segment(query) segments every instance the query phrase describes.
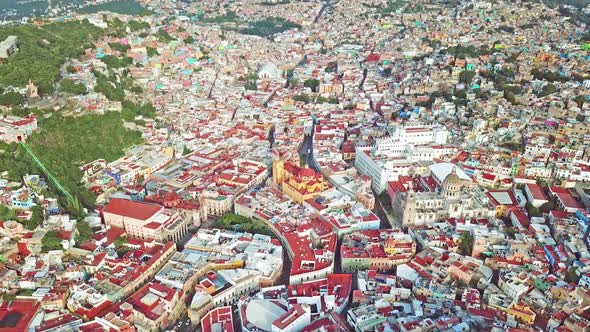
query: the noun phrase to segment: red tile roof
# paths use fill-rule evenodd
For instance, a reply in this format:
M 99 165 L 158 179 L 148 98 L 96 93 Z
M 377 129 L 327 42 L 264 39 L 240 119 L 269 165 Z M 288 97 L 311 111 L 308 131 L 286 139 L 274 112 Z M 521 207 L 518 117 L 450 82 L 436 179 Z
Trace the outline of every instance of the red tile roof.
M 18 242 L 17 245 L 18 250 L 19 254 L 20 254 L 26 257 L 27 256 L 30 254 L 30 251 L 29 251 L 26 243 L 24 242 Z
M 121 228 L 115 227 L 110 227 L 106 232 L 107 242 L 110 243 L 114 242 L 115 239 L 125 234 L 125 230 Z
M 280 329 L 284 329 L 285 328 L 295 321 L 296 319 L 305 314 L 305 312 L 301 305 L 298 304 L 294 304 L 288 311 L 272 323 L 274 324 L 272 325 Z
M 142 220 L 147 220 L 164 208 L 162 206 L 146 203 L 138 202 L 130 200 L 118 198 L 113 198 L 105 208 L 104 212 L 135 219 Z
M 3 301 L 0 305 L 0 332 L 11 332 L 26 331 L 28 330 L 33 319 L 36 315 L 40 308 L 40 302 L 36 301 L 22 300 L 16 300 L 11 302 Z
M 496 175 L 488 173 L 483 173 L 483 174 L 482 178 L 486 180 L 493 181 L 496 179 Z
M 557 187 L 551 187 L 550 190 L 560 201 L 566 209 L 569 208 L 576 208 L 580 209 L 584 207 L 570 194 L 568 190 L 563 188 Z
M 227 306 L 214 309 L 208 312 L 201 320 L 201 325 L 203 332 L 209 332 L 213 331 L 212 324 L 220 323 L 222 328 L 221 330 L 225 332 L 234 332 L 233 323 L 232 310 L 231 306 Z
M 527 183 L 525 186 L 526 186 L 535 200 L 547 200 L 547 195 L 546 197 L 544 190 L 539 186 L 540 185 Z

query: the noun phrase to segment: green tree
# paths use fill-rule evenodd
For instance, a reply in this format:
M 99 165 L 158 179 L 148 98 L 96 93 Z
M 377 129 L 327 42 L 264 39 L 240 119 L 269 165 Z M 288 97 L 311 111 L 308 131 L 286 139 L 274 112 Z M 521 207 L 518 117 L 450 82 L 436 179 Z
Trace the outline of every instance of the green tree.
M 503 66 L 500 71 L 501 75 L 512 78 L 515 76 L 515 73 L 512 67 L 508 66 Z
M 290 88 L 296 87 L 299 82 L 297 78 L 293 77 L 291 77 L 289 85 Z
M 511 227 L 505 229 L 505 232 L 508 237 L 509 238 L 514 239 L 517 232 L 517 230 L 515 228 Z
M 248 90 L 257 90 L 257 84 L 256 80 L 247 80 L 245 85 L 245 89 Z
M 535 79 L 542 80 L 546 80 L 550 82 L 554 82 L 558 81 L 560 82 L 564 82 L 569 80 L 569 78 L 562 76 L 557 72 L 538 68 L 531 69 L 531 73 Z
M 310 88 L 313 92 L 317 92 L 317 90 L 319 86 L 320 83 L 319 80 L 315 79 L 308 79 L 304 82 L 304 86 Z
M 125 97 L 125 92 L 122 86 L 116 82 L 112 82 L 105 76 L 97 72 L 95 73 L 96 79 L 96 84 L 93 91 L 103 93 L 107 99 L 114 101 L 123 101 Z
M 65 93 L 76 95 L 83 95 L 88 93 L 87 89 L 85 85 L 81 83 L 77 83 L 70 79 L 63 79 L 60 85 L 60 92 Z
M 557 208 L 557 204 L 553 199 L 548 202 L 540 206 L 540 211 L 544 213 L 548 213 L 551 211 L 556 209 Z
M 322 96 L 318 96 L 316 99 L 316 103 L 319 104 L 327 103 L 332 104 L 338 104 L 338 99 L 337 97 L 333 97 L 327 98 Z
M 6 206 L 2 204 L 0 204 L 0 221 L 4 221 L 17 219 L 16 218 L 16 214 L 15 210 L 11 209 Z
M 113 241 L 113 245 L 114 245 L 116 250 L 119 257 L 123 256 L 129 251 L 129 247 L 127 246 L 128 242 L 126 237 L 120 236 Z
M 113 43 L 109 43 L 109 45 L 111 48 L 112 49 L 122 53 L 126 53 L 130 48 L 130 46 L 117 42 L 111 42 Z
M 96 201 L 97 195 L 92 192 L 86 190 L 82 190 L 77 193 L 77 197 L 82 205 L 86 207 L 94 207 L 96 203 Z
M 510 150 L 513 151 L 519 151 L 521 150 L 521 146 L 520 142 L 505 142 L 501 144 L 500 145 L 500 146 Z
M 76 229 L 78 233 L 76 237 L 76 242 L 80 244 L 82 244 L 88 242 L 92 237 L 94 233 L 88 222 L 84 221 L 78 221 L 76 224 Z
M 109 69 L 115 69 L 127 67 L 133 63 L 133 59 L 129 57 L 126 57 L 120 58 L 113 55 L 104 55 L 100 60 L 106 64 Z
M 467 47 L 460 45 L 456 46 L 454 46 L 447 49 L 447 52 L 452 55 L 456 57 L 461 59 L 465 59 L 467 57 L 474 57 L 478 55 L 478 50 L 472 45 L 467 46 Z
M 474 239 L 473 235 L 469 232 L 463 232 L 460 236 L 459 250 L 462 255 L 470 256 L 473 250 L 474 243 Z
M 185 145 L 183 148 L 183 154 L 182 152 L 183 157 L 185 155 L 187 155 L 193 152 L 191 149 L 190 149 Z
M 123 118 L 128 121 L 132 121 L 136 116 L 140 116 L 146 118 L 156 118 L 156 109 L 151 103 L 147 103 L 142 105 L 136 104 L 125 99 L 122 103 L 123 108 L 121 114 Z
M 390 67 L 388 67 L 384 69 L 382 73 L 384 77 L 390 77 L 392 72 L 392 68 Z
M 8 302 L 15 301 L 16 299 L 16 294 L 12 294 L 6 293 L 2 295 L 3 300 Z
M 124 155 L 124 149 L 132 145 L 142 143 L 142 138 L 139 132 L 126 129 L 123 124 L 123 114 L 116 112 L 109 112 L 103 115 L 95 114 L 90 114 L 74 117 L 64 117 L 57 111 L 47 118 L 40 116 L 38 119 L 40 130 L 33 133 L 27 140 L 27 145 L 71 194 L 77 197 L 84 206 L 92 208 L 96 197 L 78 184 L 83 175 L 79 166 L 94 160 L 101 158 L 111 161 L 115 160 Z M 0 169 L 9 170 L 8 178 L 14 181 L 18 181 L 26 174 L 38 174 L 42 172 L 35 163 L 18 144 L 3 145 L 0 155 Z M 49 184 L 50 192 L 58 194 L 61 199 L 62 195 L 50 181 Z M 62 197 L 61 206 L 66 206 Z
M 188 37 L 184 39 L 184 43 L 187 44 L 193 44 L 195 41 L 194 37 L 190 36 L 188 36 Z
M 539 177 L 536 180 L 536 184 L 542 187 L 542 188 L 546 188 L 548 187 L 548 183 L 547 180 Z
M 47 252 L 53 250 L 62 250 L 63 248 L 61 244 L 62 240 L 60 239 L 59 234 L 55 231 L 48 231 L 43 237 L 41 243 L 42 241 L 42 252 Z
M 311 97 L 305 94 L 300 94 L 298 95 L 294 95 L 293 98 L 294 101 L 299 101 L 303 102 L 307 104 L 311 102 Z
M 4 39 L 9 35 L 17 35 L 19 39 L 19 51 L 0 65 L 0 85 L 23 87 L 32 80 L 38 86 L 40 94 L 47 94 L 52 92 L 55 81 L 59 78 L 60 67 L 70 58 L 77 58 L 84 53 L 85 48 L 91 45 L 101 33 L 100 29 L 91 24 L 88 20 L 78 21 L 73 20 L 65 22 L 57 22 L 43 25 L 42 29 L 32 24 L 12 25 L 0 26 L 0 40 Z
M 239 20 L 239 17 L 235 12 L 231 11 L 227 11 L 225 15 L 215 16 L 216 17 L 203 18 L 202 21 L 206 23 L 218 23 L 216 24 L 234 22 Z
M 148 29 L 150 28 L 150 24 L 147 22 L 142 22 L 135 20 L 131 20 L 128 22 L 128 26 L 132 32 L 134 32 Z
M 529 202 L 527 202 L 525 206 L 527 210 L 528 215 L 531 217 L 538 217 L 542 216 L 541 210 L 538 208 L 534 206 Z
M 247 218 L 242 216 L 230 213 L 224 215 L 220 221 L 215 225 L 215 227 L 224 229 L 228 229 L 236 231 L 242 231 L 251 233 L 256 234 L 260 234 L 267 235 L 272 237 L 276 237 L 272 231 L 267 227 L 265 223 L 259 220 Z
M 80 8 L 78 12 L 86 14 L 108 11 L 120 14 L 131 15 L 147 15 L 151 14 L 151 11 L 141 5 L 138 1 L 134 0 L 119 0 L 115 1 L 109 1 L 98 4 L 93 4 Z
M 9 106 L 16 106 L 22 104 L 23 100 L 23 99 L 22 95 L 17 92 L 7 92 L 1 95 L 0 96 L 0 105 Z
M 250 22 L 247 28 L 243 28 L 239 30 L 240 33 L 259 36 L 262 37 L 270 37 L 275 34 L 279 33 L 295 28 L 301 28 L 301 26 L 297 24 L 287 20 L 280 17 L 269 17 L 256 21 Z
M 32 215 L 30 219 L 25 221 L 24 223 L 24 227 L 29 230 L 35 230 L 38 226 L 42 224 L 44 220 L 44 214 L 43 210 L 41 206 L 37 205 L 31 208 Z
M 582 107 L 584 103 L 588 101 L 586 96 L 582 95 L 579 95 L 575 97 L 574 100 L 578 105 L 580 107 Z
M 544 86 L 539 94 L 539 97 L 544 97 L 554 93 L 557 92 L 557 89 L 555 85 L 551 83 L 549 83 Z
M 307 161 L 306 163 L 307 159 L 307 155 L 305 152 L 304 154 L 300 154 L 299 161 L 300 161 L 299 166 L 302 168 L 306 167 Z
M 164 43 L 168 43 L 172 41 L 177 40 L 162 28 L 157 31 L 156 36 L 160 42 Z
M 472 81 L 476 74 L 476 73 L 477 72 L 469 70 L 471 71 L 465 71 L 461 72 L 459 76 L 459 80 L 461 83 L 470 84 L 471 84 Z
M 567 272 L 566 277 L 566 281 L 577 284 L 579 281 L 580 277 L 576 271 L 576 269 L 572 267 L 570 267 Z
M 466 92 L 464 89 L 457 89 L 454 94 L 454 96 L 458 99 L 465 99 L 467 97 Z

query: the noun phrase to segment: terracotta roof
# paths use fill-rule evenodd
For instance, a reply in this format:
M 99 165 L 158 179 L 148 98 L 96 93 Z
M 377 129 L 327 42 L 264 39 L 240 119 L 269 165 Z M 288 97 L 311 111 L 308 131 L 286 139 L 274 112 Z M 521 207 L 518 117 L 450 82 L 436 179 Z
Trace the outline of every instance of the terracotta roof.
M 147 220 L 163 208 L 158 205 L 151 204 L 133 201 L 125 199 L 117 198 L 113 198 L 105 208 L 104 212 L 135 219 L 142 220 Z
M 33 319 L 41 307 L 39 301 L 19 300 L 9 302 L 4 300 L 0 305 L 0 331 L 5 332 L 20 331 L 24 331 L 28 330 Z

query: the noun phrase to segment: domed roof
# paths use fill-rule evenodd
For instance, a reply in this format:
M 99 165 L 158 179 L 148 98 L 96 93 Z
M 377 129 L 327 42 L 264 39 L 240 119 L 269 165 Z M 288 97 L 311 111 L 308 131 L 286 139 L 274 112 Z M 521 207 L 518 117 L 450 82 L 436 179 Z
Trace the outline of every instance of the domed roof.
M 460 184 L 462 181 L 456 171 L 456 167 L 453 167 L 451 171 L 446 177 L 444 181 L 445 184 Z
M 454 169 L 459 178 L 466 181 L 472 180 L 470 178 L 462 169 L 451 163 L 444 162 L 442 163 L 438 163 L 428 166 L 432 173 L 439 183 L 442 183 L 446 178 Z
M 272 331 L 272 323 L 278 318 L 283 315 L 286 311 L 285 309 L 273 301 L 269 300 L 261 299 L 252 299 L 248 304 L 246 310 L 246 316 L 247 320 L 253 324 L 259 329 L 266 331 Z
M 258 71 L 258 77 L 275 78 L 280 78 L 281 76 L 281 72 L 277 65 L 271 62 L 267 62 L 260 66 L 260 67 Z

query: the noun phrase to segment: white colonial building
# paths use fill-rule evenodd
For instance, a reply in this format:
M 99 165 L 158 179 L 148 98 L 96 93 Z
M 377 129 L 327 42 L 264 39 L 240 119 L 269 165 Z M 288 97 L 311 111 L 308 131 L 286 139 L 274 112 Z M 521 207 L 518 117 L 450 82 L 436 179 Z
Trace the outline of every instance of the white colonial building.
M 355 165 L 361 174 L 371 177 L 373 189 L 379 194 L 386 189 L 387 182 L 397 180 L 401 176 L 413 175 L 416 167 L 416 162 L 423 161 L 430 161 L 445 155 L 456 153 L 456 148 L 445 146 L 449 134 L 446 128 L 438 125 L 415 122 L 394 127 L 389 130 L 389 136 L 377 140 L 371 149 L 357 148 L 356 153 Z

